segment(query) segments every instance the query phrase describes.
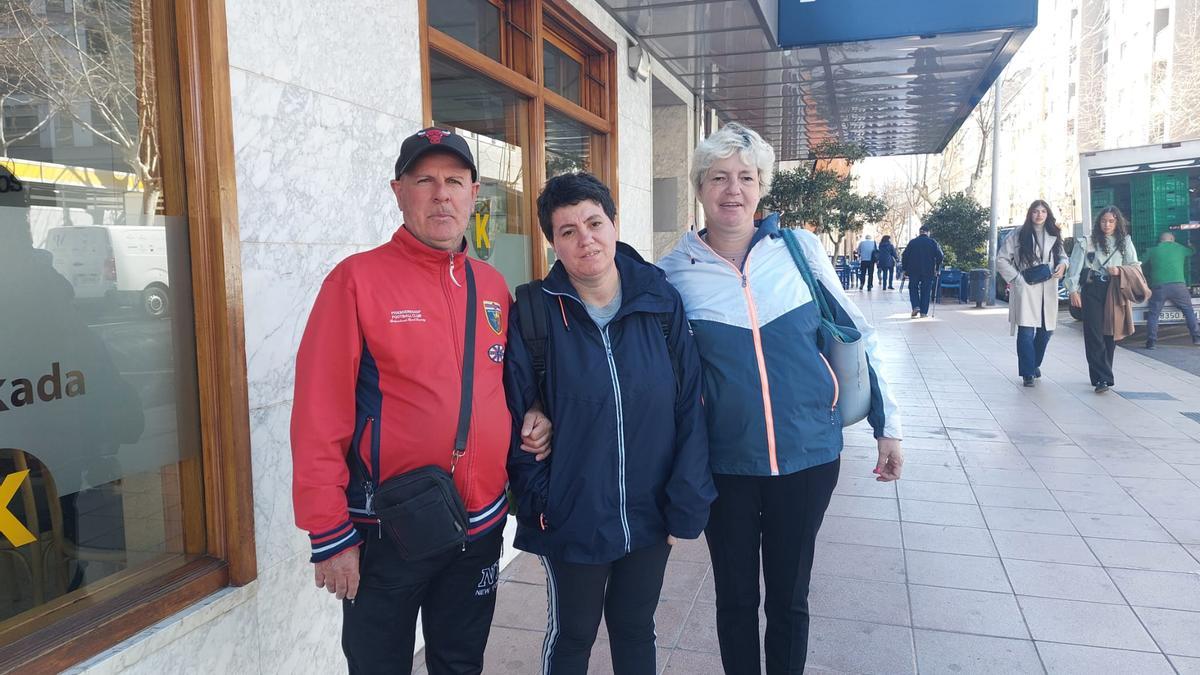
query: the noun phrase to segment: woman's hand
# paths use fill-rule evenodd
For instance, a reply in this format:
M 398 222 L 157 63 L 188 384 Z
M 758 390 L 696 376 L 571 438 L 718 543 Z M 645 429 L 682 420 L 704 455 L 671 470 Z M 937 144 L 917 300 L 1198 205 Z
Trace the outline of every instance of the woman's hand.
M 887 482 L 898 480 L 901 476 L 901 471 L 903 463 L 903 455 L 900 439 L 882 437 L 877 440 L 878 450 L 878 460 L 877 465 L 873 471 L 877 476 L 876 480 L 880 482 Z
M 1081 296 L 1079 292 L 1071 292 L 1069 295 L 1069 299 L 1071 306 L 1077 308 L 1081 308 L 1082 306 Z
M 674 547 L 677 543 L 677 538 L 671 535 L 668 535 L 667 540 L 668 545 Z
M 1067 268 L 1067 264 L 1059 264 L 1055 269 L 1051 277 L 1057 279 L 1063 277 Z
M 1109 276 L 1115 277 L 1120 276 L 1120 271 L 1121 273 L 1120 267 L 1110 267 L 1105 270 Z
M 523 419 L 521 438 L 521 448 L 526 452 L 534 454 L 536 461 L 542 461 L 551 453 L 551 445 L 552 425 L 549 419 L 542 411 L 539 403 L 535 403 L 526 413 Z

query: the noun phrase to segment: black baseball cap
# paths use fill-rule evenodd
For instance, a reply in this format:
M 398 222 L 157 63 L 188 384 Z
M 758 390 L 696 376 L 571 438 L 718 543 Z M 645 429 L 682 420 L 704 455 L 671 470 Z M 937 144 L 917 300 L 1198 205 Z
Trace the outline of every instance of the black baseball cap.
M 478 172 L 470 149 L 465 139 L 448 129 L 436 127 L 430 127 L 421 130 L 405 139 L 402 145 L 401 152 L 395 164 L 395 177 L 398 181 L 400 177 L 420 157 L 430 152 L 445 152 L 458 156 L 470 167 L 473 182 L 478 180 Z

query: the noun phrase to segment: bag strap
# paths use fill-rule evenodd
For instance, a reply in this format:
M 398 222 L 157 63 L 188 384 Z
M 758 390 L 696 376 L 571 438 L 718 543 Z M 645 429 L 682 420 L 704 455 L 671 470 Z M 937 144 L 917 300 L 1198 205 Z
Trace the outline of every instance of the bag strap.
M 546 371 L 546 356 L 549 327 L 549 311 L 546 307 L 542 289 L 543 284 L 542 280 L 533 280 L 517 287 L 515 291 L 517 312 L 519 319 L 519 330 L 522 341 L 530 357 L 540 396 L 544 397 L 543 385 Z
M 826 300 L 823 286 L 815 277 L 805 257 L 793 232 L 787 229 L 780 229 L 781 235 L 796 265 L 820 308 L 821 317 L 826 326 L 838 339 L 846 341 L 854 340 L 853 336 L 842 330 Z
M 662 334 L 666 344 L 674 376 L 677 392 L 681 389 L 682 383 L 677 355 L 673 349 L 671 340 L 673 332 L 672 328 L 673 322 L 673 316 L 669 313 L 658 313 L 656 316 L 659 323 Z
M 473 383 L 475 352 L 475 337 L 477 324 L 476 315 L 476 286 L 472 267 L 468 256 L 464 256 L 464 265 L 466 273 L 467 293 L 462 380 L 459 418 L 450 471 L 452 476 L 459 460 L 466 453 L 467 439 L 469 429 L 473 398 Z
M 451 463 L 451 476 L 453 474 L 459 459 L 465 454 L 472 407 L 476 319 L 476 291 L 474 275 L 468 257 L 464 256 L 464 263 L 467 286 L 466 321 L 464 331 L 463 367 L 459 417 Z M 351 451 L 361 469 L 369 474 L 365 478 L 375 488 L 379 486 L 380 466 L 380 448 L 371 440 L 371 469 L 369 473 L 358 452 Z M 358 431 L 360 448 L 362 442 L 361 435 L 365 433 L 365 428 Z M 375 433 L 374 426 L 370 432 Z

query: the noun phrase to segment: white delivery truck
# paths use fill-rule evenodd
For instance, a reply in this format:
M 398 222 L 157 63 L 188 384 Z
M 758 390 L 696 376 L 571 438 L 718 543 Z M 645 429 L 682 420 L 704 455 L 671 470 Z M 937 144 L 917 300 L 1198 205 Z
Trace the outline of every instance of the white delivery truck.
M 1200 140 L 1083 153 L 1080 158 L 1082 214 L 1085 221 L 1074 231 L 1075 245 L 1086 245 L 1097 213 L 1107 205 L 1118 206 L 1130 223 L 1130 235 L 1139 255 L 1157 242 L 1162 231 L 1173 231 L 1178 242 L 1200 247 Z M 1194 307 L 1200 310 L 1200 254 L 1191 259 L 1186 280 L 1190 289 Z M 1169 305 L 1162 310 L 1160 323 L 1183 323 L 1182 312 Z M 1147 322 L 1147 306 L 1143 304 L 1134 308 L 1134 320 L 1137 325 Z
M 77 300 L 85 302 L 102 302 L 110 306 L 131 306 L 139 308 L 148 316 L 155 318 L 169 316 L 171 304 L 170 300 L 165 226 L 70 226 L 52 228 L 47 233 L 44 248 L 52 254 L 54 268 L 72 284 Z

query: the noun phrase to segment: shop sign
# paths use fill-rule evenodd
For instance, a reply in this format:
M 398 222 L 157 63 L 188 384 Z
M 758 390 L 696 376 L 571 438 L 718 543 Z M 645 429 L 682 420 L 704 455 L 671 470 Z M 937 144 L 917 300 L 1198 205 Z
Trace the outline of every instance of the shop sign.
M 961 0 L 908 0 L 901 2 L 894 0 L 778 0 L 779 43 L 782 48 L 822 45 L 915 36 L 922 36 L 1035 27 L 1037 23 L 1037 0 L 1007 0 L 1003 2 L 965 2 Z
M 490 199 L 482 198 L 476 201 L 475 209 L 470 222 L 470 237 L 477 256 L 481 260 L 489 260 L 494 250 L 493 239 L 496 233 L 496 227 L 491 218 Z
M 34 535 L 21 523 L 9 509 L 9 505 L 15 496 L 20 486 L 28 476 L 30 470 L 22 470 L 7 475 L 0 485 L 0 535 L 9 541 L 14 548 L 20 547 L 32 543 L 35 539 Z

